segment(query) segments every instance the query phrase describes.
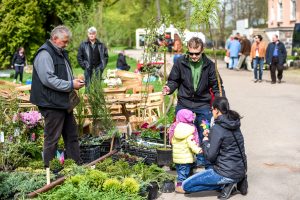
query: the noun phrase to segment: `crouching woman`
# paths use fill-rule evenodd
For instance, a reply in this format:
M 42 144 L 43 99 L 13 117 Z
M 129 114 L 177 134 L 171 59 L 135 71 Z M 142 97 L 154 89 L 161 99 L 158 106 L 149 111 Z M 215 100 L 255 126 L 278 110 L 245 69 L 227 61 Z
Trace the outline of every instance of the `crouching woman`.
M 230 110 L 228 100 L 224 97 L 216 97 L 212 105 L 212 112 L 215 120 L 215 124 L 209 131 L 205 131 L 202 146 L 205 158 L 213 164 L 212 168 L 195 174 L 182 182 L 182 192 L 189 193 L 212 190 L 222 190 L 221 194 L 219 198 L 225 199 L 229 198 L 232 192 L 236 190 L 238 181 L 239 183 L 246 176 L 247 164 L 244 145 L 244 139 L 240 129 L 240 116 L 237 112 Z

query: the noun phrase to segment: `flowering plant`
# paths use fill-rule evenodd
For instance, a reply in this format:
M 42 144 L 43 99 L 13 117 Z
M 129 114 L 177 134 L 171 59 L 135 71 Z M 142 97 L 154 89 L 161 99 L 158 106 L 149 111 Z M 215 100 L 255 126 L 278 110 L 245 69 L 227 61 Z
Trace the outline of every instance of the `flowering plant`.
M 26 112 L 23 112 L 16 115 L 14 115 L 13 120 L 15 122 L 19 121 L 19 120 L 25 124 L 27 128 L 31 129 L 32 128 L 36 127 L 41 119 L 42 118 L 41 113 L 40 113 L 37 111 L 30 111 Z

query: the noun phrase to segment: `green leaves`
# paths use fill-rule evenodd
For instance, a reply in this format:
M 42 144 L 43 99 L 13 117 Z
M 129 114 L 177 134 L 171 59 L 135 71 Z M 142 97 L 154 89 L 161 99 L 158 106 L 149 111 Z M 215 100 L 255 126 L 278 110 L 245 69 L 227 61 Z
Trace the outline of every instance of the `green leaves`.
M 198 25 L 202 24 L 207 26 L 212 23 L 217 23 L 218 21 L 218 17 L 217 13 L 219 9 L 219 4 L 220 4 L 219 0 L 200 0 L 202 1 L 196 0 L 190 0 L 194 9 L 194 11 L 192 15 L 192 23 Z
M 32 0 L 28 1 L 24 0 L 16 0 L 12 1 L 8 0 L 3 0 L 0 5 L 0 56 L 0 66 L 6 65 L 10 64 L 11 57 L 18 47 L 24 46 L 26 50 L 26 54 L 30 59 L 34 52 L 32 48 L 29 48 L 29 46 L 36 47 L 36 42 L 42 40 L 45 33 L 42 27 L 43 18 L 41 14 L 38 6 L 37 1 Z

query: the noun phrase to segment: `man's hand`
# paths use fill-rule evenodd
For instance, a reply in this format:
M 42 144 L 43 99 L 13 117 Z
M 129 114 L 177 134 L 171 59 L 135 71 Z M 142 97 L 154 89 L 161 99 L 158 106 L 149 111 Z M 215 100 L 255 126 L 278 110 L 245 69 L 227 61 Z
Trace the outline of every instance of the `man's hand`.
M 164 95 L 168 95 L 170 92 L 170 88 L 167 86 L 163 86 L 162 93 Z
M 83 80 L 79 79 L 74 79 L 73 82 L 73 88 L 78 90 L 78 89 L 82 88 L 85 84 Z

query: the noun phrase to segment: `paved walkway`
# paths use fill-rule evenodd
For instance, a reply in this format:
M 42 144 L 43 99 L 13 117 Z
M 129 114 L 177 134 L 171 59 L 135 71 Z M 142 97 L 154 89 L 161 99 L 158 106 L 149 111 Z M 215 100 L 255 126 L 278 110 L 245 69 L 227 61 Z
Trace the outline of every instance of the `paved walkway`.
M 299 82 L 300 78 L 288 72 L 284 71 L 284 83 L 272 85 L 270 83 L 270 71 L 264 71 L 263 79 L 263 83 L 253 83 L 253 73 L 244 71 L 232 71 L 226 69 L 224 63 L 220 63 L 218 67 L 223 80 L 226 93 L 231 105 L 232 109 L 237 111 L 243 116 L 241 128 L 245 138 L 246 151 L 248 158 L 248 170 L 249 192 L 247 196 L 243 196 L 239 194 L 233 196 L 229 199 L 236 200 L 300 200 L 300 99 L 300 86 Z M 217 192 L 202 192 L 198 193 L 186 195 L 173 193 L 160 195 L 159 200 L 173 200 L 196 199 L 211 200 L 216 198 Z

